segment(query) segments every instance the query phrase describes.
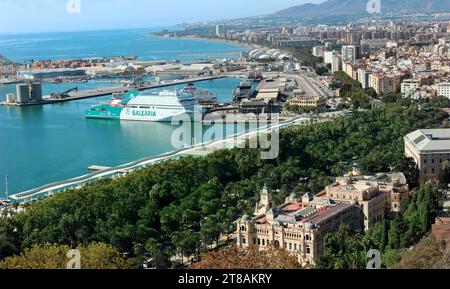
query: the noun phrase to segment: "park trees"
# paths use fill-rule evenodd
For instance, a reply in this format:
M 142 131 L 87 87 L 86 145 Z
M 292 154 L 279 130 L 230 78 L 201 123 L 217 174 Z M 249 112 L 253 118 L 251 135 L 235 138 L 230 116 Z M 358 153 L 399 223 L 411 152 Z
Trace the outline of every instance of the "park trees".
M 398 263 L 393 266 L 396 269 L 434 269 L 438 268 L 443 269 L 450 267 L 449 256 L 449 250 L 442 249 L 438 243 L 432 236 L 428 236 L 420 241 L 413 249 L 402 254 L 401 259 Z
M 411 184 L 417 179 L 417 169 L 412 161 L 403 156 L 403 136 L 418 128 L 438 126 L 449 115 L 438 108 L 425 111 L 414 104 L 404 106 L 388 103 L 385 108 L 354 113 L 352 117 L 334 119 L 330 121 L 307 126 L 294 126 L 280 130 L 280 154 L 276 160 L 262 160 L 258 150 L 243 149 L 221 150 L 202 158 L 185 157 L 178 160 L 168 161 L 133 173 L 124 178 L 99 182 L 74 191 L 65 192 L 28 207 L 25 211 L 8 218 L 0 217 L 0 259 L 22 252 L 35 245 L 56 244 L 72 247 L 85 246 L 92 242 L 108 243 L 132 258 L 147 253 L 153 257 L 155 267 L 170 266 L 166 262 L 172 250 L 188 255 L 194 251 L 216 244 L 218 239 L 234 229 L 233 221 L 245 213 L 252 214 L 260 189 L 266 184 L 275 191 L 274 198 L 279 204 L 292 193 L 318 193 L 337 176 L 349 171 L 356 161 L 364 173 L 383 171 L 403 171 Z M 409 239 L 400 237 L 404 232 L 415 242 L 425 231 L 436 212 L 435 187 L 419 193 L 413 202 L 415 207 L 400 219 L 389 219 L 383 234 L 374 234 L 372 240 L 384 235 L 384 247 L 388 250 L 404 247 Z M 358 264 L 359 256 L 348 257 L 347 265 Z
M 442 186 L 446 188 L 450 185 L 450 162 L 448 161 L 446 161 L 443 165 L 439 175 L 439 181 Z
M 317 268 L 342 269 L 357 269 L 365 266 L 365 253 L 362 235 L 353 231 L 346 225 L 342 225 L 335 233 L 327 234 L 324 240 L 324 251 L 322 256 L 317 264 Z
M 270 246 L 266 251 L 260 251 L 256 248 L 250 248 L 246 250 L 239 248 L 235 245 L 231 245 L 226 248 L 201 255 L 201 260 L 190 267 L 193 269 L 300 269 L 302 268 L 297 259 L 284 250 L 275 248 L 276 247 Z
M 66 256 L 70 249 L 70 247 L 66 245 L 54 245 L 47 244 L 43 245 L 34 245 L 30 248 L 25 249 L 20 255 L 9 257 L 0 262 L 0 269 L 66 269 L 70 258 Z M 77 250 L 79 250 L 81 258 L 81 269 L 125 269 L 129 267 L 121 253 L 116 249 L 110 245 L 99 243 L 93 243 L 86 247 L 78 247 Z

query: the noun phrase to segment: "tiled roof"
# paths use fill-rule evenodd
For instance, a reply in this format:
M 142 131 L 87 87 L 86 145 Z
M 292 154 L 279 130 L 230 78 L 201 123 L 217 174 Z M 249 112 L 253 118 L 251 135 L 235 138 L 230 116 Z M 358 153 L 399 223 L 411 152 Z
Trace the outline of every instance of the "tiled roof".
M 286 214 L 295 212 L 300 210 L 304 208 L 306 206 L 302 203 L 299 202 L 295 203 L 290 203 L 285 206 L 280 208 L 280 213 L 282 214 Z
M 308 222 L 309 222 L 315 225 L 317 225 L 341 211 L 351 207 L 352 206 L 354 206 L 352 204 L 344 203 L 339 203 L 332 206 L 322 210 L 320 210 L 315 214 L 309 218 L 308 218 L 303 221 Z

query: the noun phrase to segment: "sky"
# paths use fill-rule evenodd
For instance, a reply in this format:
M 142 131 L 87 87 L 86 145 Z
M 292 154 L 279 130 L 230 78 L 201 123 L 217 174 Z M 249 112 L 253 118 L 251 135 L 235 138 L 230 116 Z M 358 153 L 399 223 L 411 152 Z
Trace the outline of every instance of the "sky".
M 0 0 L 0 34 L 8 34 L 40 32 L 73 31 L 127 28 L 143 28 L 171 26 L 176 24 L 202 21 L 226 19 L 268 14 L 289 7 L 306 3 L 320 3 L 324 0 Z M 78 10 L 77 1 L 80 3 Z M 73 5 L 68 5 L 69 1 Z

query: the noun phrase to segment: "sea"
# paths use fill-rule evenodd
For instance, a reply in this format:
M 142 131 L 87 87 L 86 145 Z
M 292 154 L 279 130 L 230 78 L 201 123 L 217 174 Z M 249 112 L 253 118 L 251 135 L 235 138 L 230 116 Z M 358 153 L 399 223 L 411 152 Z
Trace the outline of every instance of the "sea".
M 53 60 L 70 59 L 110 56 L 139 56 L 139 60 L 178 60 L 185 61 L 202 59 L 237 57 L 229 54 L 244 51 L 249 47 L 236 44 L 225 43 L 217 41 L 208 41 L 193 39 L 167 38 L 148 35 L 160 29 L 133 29 L 131 30 L 118 30 L 54 33 L 27 34 L 17 35 L 0 35 L 0 54 L 11 60 L 21 62 L 30 60 L 45 59 Z
M 155 156 L 176 149 L 171 145 L 172 134 L 178 128 L 168 123 L 152 123 L 85 119 L 85 110 L 100 102 L 108 100 L 111 96 L 94 98 L 43 106 L 21 107 L 0 107 L 0 199 L 6 189 L 5 175 L 8 175 L 8 190 L 10 194 L 17 193 L 50 183 L 80 176 L 88 173 L 87 168 L 92 165 L 115 166 L 123 164 L 145 157 Z M 196 59 L 225 58 L 236 57 L 235 54 L 249 49 L 244 46 L 220 42 L 186 39 L 163 38 L 147 35 L 156 30 L 148 29 L 30 34 L 18 35 L 0 35 L 0 54 L 14 61 L 23 62 L 28 60 L 48 59 L 55 60 L 94 57 L 127 56 L 131 55 L 138 56 L 140 60 L 174 60 L 187 61 Z M 238 85 L 240 80 L 235 77 L 195 83 L 198 88 L 207 89 L 216 94 L 221 102 L 231 101 L 233 89 Z M 62 92 L 72 88 L 85 89 L 108 86 L 114 84 L 100 83 L 93 80 L 85 83 L 43 83 L 43 94 Z M 0 86 L 0 101 L 4 101 L 6 94 L 15 92 L 15 84 Z M 182 89 L 181 84 L 167 89 Z

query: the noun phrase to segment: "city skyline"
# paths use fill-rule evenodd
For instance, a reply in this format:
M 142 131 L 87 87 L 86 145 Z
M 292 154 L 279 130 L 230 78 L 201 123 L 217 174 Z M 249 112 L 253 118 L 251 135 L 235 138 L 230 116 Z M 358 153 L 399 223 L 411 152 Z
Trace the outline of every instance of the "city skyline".
M 206 0 L 190 1 L 167 0 L 163 2 L 140 0 L 133 1 L 133 5 L 124 0 L 116 0 L 112 1 L 102 0 L 80 1 L 81 5 L 80 14 L 76 9 L 70 14 L 67 7 L 70 0 L 57 0 L 29 1 L 21 0 L 17 1 L 5 0 L 0 3 L 0 34 L 10 34 L 81 31 L 87 30 L 126 29 L 156 27 L 165 27 L 183 23 L 187 23 L 264 15 L 289 7 L 306 3 L 316 3 L 325 2 L 321 0 L 283 0 L 279 1 L 267 0 L 249 0 L 244 2 L 237 0 L 220 0 L 210 1 Z

